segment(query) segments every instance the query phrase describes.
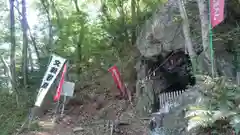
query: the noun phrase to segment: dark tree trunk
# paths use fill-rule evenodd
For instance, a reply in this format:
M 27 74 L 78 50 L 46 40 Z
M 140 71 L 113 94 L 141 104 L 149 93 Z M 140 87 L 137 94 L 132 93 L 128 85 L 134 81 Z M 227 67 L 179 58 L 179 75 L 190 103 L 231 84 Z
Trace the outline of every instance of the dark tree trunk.
M 27 30 L 27 26 L 26 11 L 26 1 L 24 0 L 22 0 L 22 22 L 21 20 L 23 35 L 23 43 L 22 58 L 23 65 L 22 66 L 22 71 L 23 81 L 24 87 L 27 87 L 27 83 L 28 77 L 27 79 L 28 75 L 27 76 L 28 72 L 28 43 Z
M 16 78 L 15 59 L 16 59 L 15 56 L 16 47 L 15 32 L 15 21 L 14 6 L 14 0 L 9 0 L 10 4 L 10 28 L 11 42 L 11 46 L 10 61 L 11 78 L 12 87 L 16 92 Z

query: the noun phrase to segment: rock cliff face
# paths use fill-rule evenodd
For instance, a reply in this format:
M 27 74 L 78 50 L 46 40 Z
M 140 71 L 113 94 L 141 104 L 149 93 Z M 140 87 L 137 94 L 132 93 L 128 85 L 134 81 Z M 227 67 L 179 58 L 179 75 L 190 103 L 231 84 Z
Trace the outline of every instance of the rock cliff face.
M 159 7 L 153 15 L 151 19 L 147 20 L 145 24 L 142 26 L 142 30 L 139 35 L 137 39 L 137 46 L 139 50 L 144 57 L 150 58 L 157 55 L 161 54 L 163 57 L 167 55 L 172 51 L 179 49 L 185 49 L 185 41 L 182 29 L 182 23 L 181 25 L 182 20 L 179 11 L 178 6 L 176 1 L 172 0 L 167 0 L 169 1 L 165 4 L 160 6 Z M 200 42 L 194 37 L 192 38 L 195 50 L 197 53 L 201 51 L 202 51 L 200 46 L 199 44 Z M 190 1 L 189 0 L 188 5 L 190 5 L 190 8 L 195 10 L 195 15 L 199 13 L 197 11 L 196 13 L 197 8 L 197 4 L 194 2 Z M 200 26 L 198 22 L 197 24 L 195 21 L 199 21 L 200 22 L 199 18 L 198 20 L 191 20 L 190 19 L 191 26 L 196 25 Z M 194 21 L 194 23 L 195 24 L 191 23 Z M 199 27 L 198 30 L 200 30 Z
M 142 56 L 149 59 L 153 59 L 153 57 L 160 56 L 165 57 L 173 51 L 181 49 L 185 52 L 185 41 L 182 28 L 182 20 L 180 16 L 178 6 L 176 1 L 172 0 L 168 0 L 166 4 L 159 6 L 155 13 L 153 13 L 152 18 L 146 21 L 146 22 L 142 27 L 137 39 L 136 45 Z M 229 47 L 233 50 L 235 50 L 233 46 L 236 46 L 236 42 L 230 42 L 230 40 L 218 35 L 220 35 L 224 33 L 232 38 L 235 34 L 227 34 L 231 33 L 231 29 L 234 29 L 234 24 L 229 23 L 233 23 L 231 18 L 227 16 L 226 19 L 229 19 L 215 28 L 214 29 L 214 43 L 216 68 L 217 72 L 221 75 L 228 76 L 230 78 L 234 78 L 234 67 L 232 63 L 234 59 L 234 54 L 228 52 Z M 199 14 L 197 4 L 195 0 L 186 0 L 186 8 L 188 15 L 192 37 L 193 46 L 196 53 L 199 54 L 202 52 L 201 29 Z M 206 72 L 211 72 L 208 58 L 198 58 L 205 62 L 205 64 L 201 65 Z M 231 1 L 227 0 L 226 7 L 226 15 L 230 12 L 234 14 L 239 13 L 230 10 Z M 230 39 L 232 40 L 237 41 L 234 39 Z
M 159 108 L 157 95 L 163 92 L 168 92 L 185 89 L 188 84 L 194 85 L 195 81 L 193 76 L 192 78 L 191 67 L 191 63 L 189 57 L 185 52 L 185 42 L 182 30 L 182 26 L 177 3 L 173 0 L 169 0 L 166 4 L 159 7 L 150 20 L 147 20 L 144 26 L 137 39 L 137 47 L 142 55 L 136 66 L 138 76 L 137 79 L 137 91 L 139 99 L 138 108 L 146 108 L 141 112 L 149 112 L 157 110 Z M 197 42 L 194 42 L 195 50 L 198 53 L 197 47 L 198 49 Z
M 188 84 L 193 85 L 195 84 L 194 77 L 192 77 L 191 68 L 191 64 L 188 55 L 182 55 L 185 51 L 185 41 L 182 29 L 182 21 L 179 12 L 178 6 L 176 0 L 169 0 L 166 4 L 160 6 L 153 15 L 151 19 L 147 20 L 139 34 L 136 43 L 137 47 L 141 54 L 139 60 L 136 65 L 137 77 L 137 85 L 136 83 L 138 101 L 137 106 L 140 114 L 146 115 L 159 109 L 159 98 L 157 98 L 159 94 L 168 91 L 168 92 L 186 89 Z M 225 42 L 224 39 L 219 39 L 214 42 L 216 69 L 219 75 L 223 75 L 235 80 L 234 73 L 235 68 L 232 63 L 234 55 L 227 50 L 229 47 L 229 42 Z M 201 32 L 198 8 L 196 1 L 186 0 L 186 6 L 190 21 L 192 38 L 195 51 L 198 55 L 202 52 L 201 37 Z M 183 117 L 184 111 L 180 113 L 175 111 L 179 109 L 173 109 L 174 111 L 170 111 L 163 119 L 163 125 L 169 129 L 183 129 L 187 126 Z M 178 98 L 176 102 L 179 102 L 181 107 L 195 101 L 197 95 L 196 88 L 194 85 L 193 87 L 188 89 L 188 91 L 183 94 L 182 98 Z M 207 61 L 206 64 L 202 65 L 207 73 L 212 72 L 208 65 L 209 60 L 204 58 L 199 57 L 200 60 Z M 229 26 L 222 24 L 216 28 L 215 32 L 221 31 L 219 27 L 226 28 Z M 173 124 L 173 121 L 177 123 L 179 124 Z M 183 134 L 188 135 L 185 131 Z M 170 55 L 174 53 L 178 55 Z M 180 135 L 183 133 L 179 133 L 176 135 Z M 181 125 L 177 122 L 183 123 Z M 166 134 L 158 134 L 162 135 Z
M 139 35 L 137 39 L 137 46 L 143 56 L 149 58 L 160 54 L 164 56 L 165 56 L 170 52 L 177 49 L 184 48 L 184 38 L 182 34 L 181 24 L 179 22 L 179 13 L 177 3 L 172 0 L 170 0 L 167 4 L 159 7 L 150 20 L 147 20 L 145 24 L 143 25 L 142 30 Z

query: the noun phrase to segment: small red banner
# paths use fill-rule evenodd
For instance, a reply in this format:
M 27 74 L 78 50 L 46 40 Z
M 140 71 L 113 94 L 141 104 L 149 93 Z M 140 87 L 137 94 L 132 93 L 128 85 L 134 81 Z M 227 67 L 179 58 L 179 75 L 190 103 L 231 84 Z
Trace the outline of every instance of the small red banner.
M 62 86 L 63 86 L 65 74 L 67 69 L 67 65 L 65 64 L 64 63 L 64 67 L 62 72 L 61 79 L 58 86 L 56 93 L 56 95 L 54 97 L 54 101 L 58 101 L 60 98 L 62 90 Z
M 113 66 L 107 70 L 110 72 L 111 72 L 113 78 L 115 83 L 116 83 L 117 87 L 120 91 L 121 94 L 126 95 L 125 86 L 124 86 L 121 78 L 120 73 L 116 65 Z
M 211 22 L 212 28 L 213 28 L 219 24 L 224 20 L 224 7 L 225 1 L 223 0 L 210 0 L 210 8 L 211 12 L 210 10 Z

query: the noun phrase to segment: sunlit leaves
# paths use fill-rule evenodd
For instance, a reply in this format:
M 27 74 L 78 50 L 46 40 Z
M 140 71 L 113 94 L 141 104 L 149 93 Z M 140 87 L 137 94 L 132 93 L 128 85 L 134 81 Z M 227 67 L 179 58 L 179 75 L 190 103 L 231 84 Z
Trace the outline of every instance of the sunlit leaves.
M 47 47 L 48 41 L 48 28 L 47 24 L 49 24 L 46 14 L 46 9 L 49 13 L 51 18 L 51 24 L 53 28 L 54 45 L 51 47 L 54 52 L 70 59 L 73 61 L 81 62 L 81 65 L 84 65 L 84 63 L 89 64 L 88 61 L 90 58 L 94 58 L 93 62 L 101 62 L 105 61 L 104 63 L 116 61 L 116 56 L 121 52 L 128 46 L 131 46 L 131 32 L 138 24 L 143 23 L 139 21 L 139 17 L 141 18 L 146 14 L 145 7 L 152 10 L 158 5 L 162 3 L 156 0 L 152 2 L 148 2 L 141 0 L 137 1 L 136 11 L 140 11 L 135 22 L 131 17 L 131 1 L 127 0 L 87 0 L 79 1 L 70 0 L 72 1 L 58 0 L 46 0 L 46 1 L 36 2 L 37 8 L 42 11 L 39 17 L 43 17 L 43 13 L 46 19 L 43 18 L 41 24 L 45 25 L 47 29 L 43 30 L 42 34 L 46 34 L 38 40 L 42 43 L 38 43 L 39 47 L 43 48 L 44 43 Z M 79 8 L 78 10 L 76 7 L 76 3 Z M 45 6 L 45 10 L 44 7 L 43 2 L 44 2 Z M 89 11 L 92 9 L 94 11 Z M 81 47 L 78 45 L 81 44 Z M 140 6 L 144 8 L 140 8 Z M 132 22 L 134 21 L 134 25 Z
M 218 78 L 212 79 L 208 77 L 209 78 L 205 78 L 203 85 L 202 91 L 200 96 L 196 103 L 189 105 L 191 107 L 189 107 L 185 117 L 189 119 L 188 124 L 188 130 L 191 130 L 204 128 L 215 127 L 215 132 L 219 131 L 218 130 L 217 128 L 223 129 L 224 128 L 229 129 L 229 126 L 237 130 L 239 130 L 240 121 L 238 120 L 240 117 L 239 111 L 239 107 L 240 101 L 239 103 L 238 99 L 240 92 L 240 88 L 230 82 L 224 78 Z M 228 125 L 224 126 L 218 123 L 219 121 L 223 121 Z

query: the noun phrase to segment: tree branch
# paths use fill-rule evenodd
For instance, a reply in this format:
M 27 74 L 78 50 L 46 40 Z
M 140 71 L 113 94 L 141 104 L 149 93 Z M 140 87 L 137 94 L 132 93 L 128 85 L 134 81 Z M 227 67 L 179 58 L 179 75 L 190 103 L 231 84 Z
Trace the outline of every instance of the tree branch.
M 38 61 L 39 61 L 40 55 L 38 51 L 36 40 L 33 35 L 31 31 L 31 29 L 28 23 L 28 22 L 26 18 L 26 23 L 29 34 L 30 37 L 33 44 L 33 46 L 35 50 L 37 57 Z M 15 4 L 14 7 L 17 11 L 20 16 L 23 17 L 23 16 L 20 10 L 19 9 L 19 3 L 17 0 L 17 7 Z

